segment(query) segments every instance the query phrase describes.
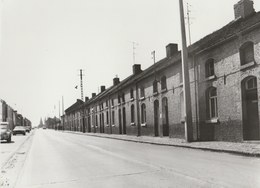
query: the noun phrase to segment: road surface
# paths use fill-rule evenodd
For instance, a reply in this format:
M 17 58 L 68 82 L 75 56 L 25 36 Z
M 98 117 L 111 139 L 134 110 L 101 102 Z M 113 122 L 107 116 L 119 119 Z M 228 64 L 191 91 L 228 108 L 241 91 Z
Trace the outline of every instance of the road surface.
M 44 187 L 48 188 L 85 187 L 95 188 L 112 187 L 120 187 L 129 188 L 138 187 L 142 188 L 147 187 L 230 187 L 260 187 L 260 159 L 228 154 L 189 149 L 138 143 L 76 134 L 50 130 L 37 130 L 34 135 L 24 164 L 16 183 L 16 187 L 35 187 L 40 188 Z

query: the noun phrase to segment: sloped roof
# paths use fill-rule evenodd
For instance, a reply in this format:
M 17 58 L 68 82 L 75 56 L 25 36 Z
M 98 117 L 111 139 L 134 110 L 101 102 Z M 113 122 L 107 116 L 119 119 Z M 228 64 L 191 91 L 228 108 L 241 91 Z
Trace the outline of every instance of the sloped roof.
M 69 107 L 65 110 L 65 113 L 69 113 L 74 111 L 80 108 L 84 103 L 82 100 L 78 99 L 77 99 L 76 103 L 75 103 Z
M 257 12 L 246 18 L 242 18 L 232 21 L 220 29 L 206 36 L 188 47 L 188 51 L 189 55 L 218 45 L 231 39 L 238 36 L 239 34 L 244 32 L 249 29 L 253 29 L 255 27 L 260 27 L 260 12 Z M 87 105 L 91 103 L 91 102 L 95 102 L 99 99 L 108 94 L 111 94 L 133 83 L 141 80 L 149 76 L 155 72 L 155 71 L 159 71 L 164 69 L 175 63 L 179 63 L 181 60 L 181 50 L 173 56 L 168 58 L 167 57 L 161 60 L 144 70 L 140 73 L 136 75 L 131 75 L 124 79 L 118 85 L 110 87 L 103 92 L 92 98 L 85 103 Z

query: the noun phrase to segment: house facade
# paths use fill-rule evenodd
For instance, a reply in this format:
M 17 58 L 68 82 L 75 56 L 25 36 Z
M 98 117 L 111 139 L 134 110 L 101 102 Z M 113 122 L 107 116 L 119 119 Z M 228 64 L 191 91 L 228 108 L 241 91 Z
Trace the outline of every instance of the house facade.
M 260 50 L 260 12 L 255 12 L 252 0 L 240 0 L 234 7 L 235 19 L 225 26 L 188 47 L 188 54 L 192 115 L 193 140 L 214 140 L 229 141 L 260 140 Z M 183 78 L 181 66 L 181 53 L 178 49 L 178 45 L 172 43 L 166 46 L 166 57 L 145 70 L 141 70 L 141 65 L 133 65 L 133 74 L 121 81 L 117 78 L 113 78 L 113 85 L 107 89 L 102 85 L 100 93 L 76 104 L 66 112 L 65 117 L 67 124 L 67 129 L 79 131 L 110 134 L 126 134 L 140 136 L 140 135 L 179 138 L 185 138 L 183 88 L 182 82 Z

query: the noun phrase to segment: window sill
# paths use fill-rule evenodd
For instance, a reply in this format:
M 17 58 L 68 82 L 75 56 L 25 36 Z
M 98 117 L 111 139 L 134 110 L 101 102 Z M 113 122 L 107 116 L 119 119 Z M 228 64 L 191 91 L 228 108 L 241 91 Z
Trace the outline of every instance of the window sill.
M 125 103 L 126 102 L 122 102 L 121 105 L 124 105 Z
M 163 93 L 167 92 L 167 88 L 163 89 L 162 88 L 161 93 Z
M 180 84 L 179 82 L 179 87 L 183 87 L 183 82 L 181 82 Z
M 140 100 L 144 100 L 145 98 L 146 97 L 141 97 Z
M 211 118 L 213 119 L 206 120 L 205 123 L 212 124 L 214 124 L 219 123 L 219 119 L 217 118 Z
M 135 123 L 133 122 L 129 124 L 131 125 L 129 126 L 135 126 Z
M 130 101 L 134 101 L 134 98 L 131 98 Z
M 158 94 L 158 92 L 154 92 L 153 95 L 153 96 L 157 96 Z
M 106 127 L 109 127 L 109 124 L 106 124 Z
M 142 123 L 141 126 L 142 127 L 147 127 L 147 124 L 146 123 Z
M 216 77 L 215 73 L 214 75 L 206 77 L 205 80 L 206 81 L 214 80 Z
M 114 106 L 111 106 L 111 108 L 114 108 Z
M 255 61 L 251 61 L 253 62 L 250 62 L 246 64 L 240 66 L 240 70 L 243 70 L 253 66 L 256 64 Z
M 115 127 L 115 124 L 113 124 L 112 127 Z

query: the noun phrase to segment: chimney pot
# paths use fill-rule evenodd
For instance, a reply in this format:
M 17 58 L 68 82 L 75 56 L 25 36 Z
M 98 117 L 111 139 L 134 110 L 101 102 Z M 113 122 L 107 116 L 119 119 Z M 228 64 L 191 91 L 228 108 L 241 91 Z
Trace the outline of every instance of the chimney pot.
M 100 87 L 101 93 L 105 91 L 106 89 L 106 87 L 104 86 L 102 86 Z
M 96 93 L 92 93 L 92 98 L 96 96 Z
M 89 97 L 85 97 L 85 102 L 89 100 Z
M 120 83 L 120 81 L 118 77 L 115 77 L 113 80 L 113 86 L 114 86 Z
M 135 75 L 140 73 L 141 71 L 142 73 L 141 66 L 140 64 L 134 64 L 133 67 L 133 74 Z
M 166 54 L 168 58 L 174 55 L 178 52 L 178 44 L 172 43 L 171 43 L 167 45 L 166 48 Z
M 235 19 L 237 19 L 241 17 L 242 18 L 244 18 L 251 15 L 251 14 L 255 13 L 254 7 L 253 4 L 254 4 L 252 0 L 240 0 L 239 2 L 234 5 L 234 9 Z

